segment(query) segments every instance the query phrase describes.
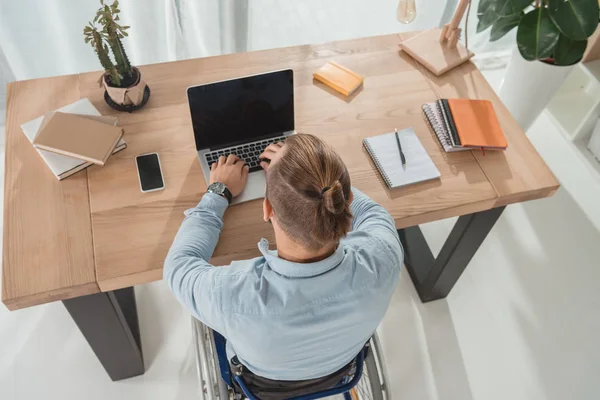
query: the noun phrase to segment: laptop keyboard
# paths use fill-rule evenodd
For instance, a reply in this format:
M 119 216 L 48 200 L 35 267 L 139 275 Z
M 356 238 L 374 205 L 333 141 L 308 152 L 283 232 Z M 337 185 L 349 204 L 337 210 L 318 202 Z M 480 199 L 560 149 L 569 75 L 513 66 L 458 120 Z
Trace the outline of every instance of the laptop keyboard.
M 261 170 L 259 156 L 269 144 L 285 141 L 285 137 L 279 137 L 252 143 L 215 151 L 205 154 L 206 160 L 209 166 L 218 161 L 220 156 L 227 156 L 231 154 L 236 155 L 246 162 L 249 167 L 249 172 L 253 172 Z

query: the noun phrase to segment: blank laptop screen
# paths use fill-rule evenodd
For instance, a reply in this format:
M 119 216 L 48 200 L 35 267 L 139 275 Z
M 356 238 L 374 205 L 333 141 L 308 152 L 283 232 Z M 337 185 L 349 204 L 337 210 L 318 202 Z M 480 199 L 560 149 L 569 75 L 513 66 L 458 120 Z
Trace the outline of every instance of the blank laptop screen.
M 188 88 L 188 97 L 197 150 L 210 148 L 211 150 L 240 144 L 265 138 L 279 136 L 281 133 L 294 130 L 293 70 L 281 71 Z

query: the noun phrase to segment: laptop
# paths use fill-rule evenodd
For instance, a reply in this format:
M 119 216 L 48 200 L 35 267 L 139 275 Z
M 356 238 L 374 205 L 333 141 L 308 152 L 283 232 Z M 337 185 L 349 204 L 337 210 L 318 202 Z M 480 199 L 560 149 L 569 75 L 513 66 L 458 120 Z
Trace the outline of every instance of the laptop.
M 220 157 L 235 153 L 250 166 L 247 186 L 241 194 L 233 199 L 233 204 L 264 197 L 266 180 L 264 172 L 260 166 L 258 157 L 269 144 L 282 141 L 288 136 L 294 133 L 294 111 L 293 70 L 283 70 L 190 87 L 187 92 L 197 152 L 205 179 L 208 185 L 210 174 L 210 165 Z

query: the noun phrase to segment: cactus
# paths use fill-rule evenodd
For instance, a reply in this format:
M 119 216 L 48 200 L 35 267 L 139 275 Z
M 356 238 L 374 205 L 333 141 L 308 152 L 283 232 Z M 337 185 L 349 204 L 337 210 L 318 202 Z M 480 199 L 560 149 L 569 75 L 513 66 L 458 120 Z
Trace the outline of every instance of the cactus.
M 118 36 L 113 40 L 109 40 L 109 43 L 113 52 L 115 59 L 120 70 L 118 71 L 123 75 L 131 75 L 132 68 L 126 53 L 124 49 L 121 41 Z
M 110 77 L 111 83 L 118 87 L 121 83 L 121 77 L 109 56 L 107 46 L 103 42 L 101 34 L 91 23 L 90 26 L 86 26 L 84 29 L 85 42 L 91 44 L 98 57 L 101 64 Z
M 98 10 L 94 19 L 89 25 L 84 28 L 85 39 L 86 43 L 91 42 L 94 49 L 97 54 L 104 69 L 111 76 L 111 84 L 118 87 L 126 87 L 134 83 L 136 77 L 133 70 L 121 41 L 122 38 L 128 36 L 127 30 L 130 26 L 122 26 L 118 23 L 120 11 L 118 7 L 118 0 L 115 0 L 112 5 L 105 4 L 104 0 L 100 0 L 101 6 Z M 108 53 L 108 47 L 112 52 L 115 61 L 113 62 Z M 96 25 L 97 23 L 101 28 L 100 30 Z

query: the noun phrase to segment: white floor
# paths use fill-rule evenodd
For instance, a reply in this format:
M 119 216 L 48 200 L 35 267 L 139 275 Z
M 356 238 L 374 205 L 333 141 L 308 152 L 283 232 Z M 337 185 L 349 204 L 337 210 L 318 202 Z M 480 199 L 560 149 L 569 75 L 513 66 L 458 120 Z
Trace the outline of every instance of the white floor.
M 598 203 L 600 185 L 574 156 L 563 150 L 561 135 L 543 114 L 529 132 L 530 139 L 564 185 L 553 198 L 508 207 L 447 299 L 424 305 L 420 303 L 408 276 L 405 272 L 380 331 L 385 350 L 395 399 L 440 399 L 463 400 L 519 399 L 528 400 L 596 399 L 600 397 L 600 310 L 600 293 L 596 285 L 600 280 L 600 224 L 592 210 Z M 62 305 L 57 303 L 11 312 L 0 306 L 0 400 L 56 399 L 195 399 L 196 390 L 188 316 L 173 299 L 162 281 L 136 288 L 147 372 L 143 376 L 116 383 L 110 381 Z M 438 251 L 452 226 L 453 219 L 425 225 L 423 229 L 432 247 Z M 503 70 L 484 72 L 495 88 L 501 82 Z

